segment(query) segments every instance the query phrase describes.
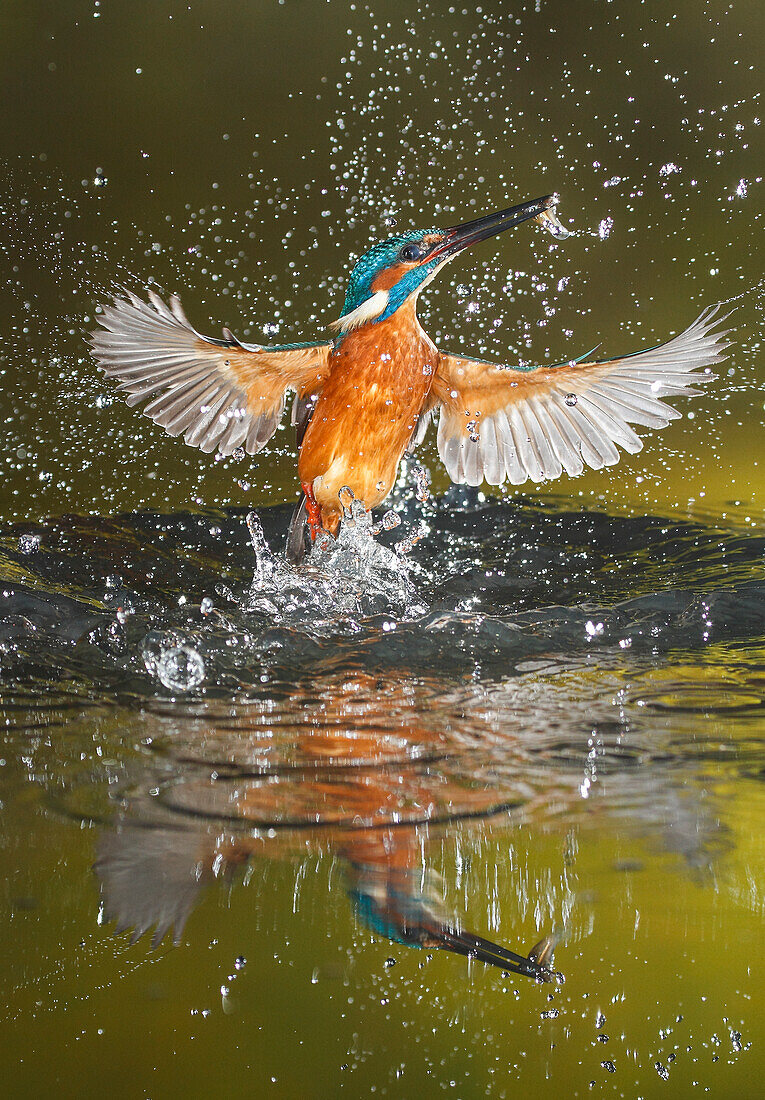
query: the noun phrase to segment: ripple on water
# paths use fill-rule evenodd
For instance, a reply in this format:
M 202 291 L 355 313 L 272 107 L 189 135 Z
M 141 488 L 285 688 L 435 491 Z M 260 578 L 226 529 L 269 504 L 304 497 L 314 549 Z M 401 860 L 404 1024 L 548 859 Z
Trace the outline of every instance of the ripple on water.
M 395 552 L 396 538 L 411 539 L 423 504 L 398 509 L 403 523 L 374 539 L 364 516 L 297 571 L 270 547 L 282 545 L 289 510 L 268 508 L 247 530 L 241 510 L 217 514 L 213 539 L 209 515 L 66 518 L 23 530 L 38 540 L 33 555 L 20 550 L 15 528 L 0 537 L 5 584 L 0 605 L 0 656 L 8 731 L 59 727 L 91 707 L 97 726 L 116 701 L 131 708 L 130 734 L 144 757 L 163 813 L 211 816 L 248 825 L 371 822 L 369 801 L 379 776 L 377 823 L 432 821 L 546 801 L 559 814 L 583 797 L 625 798 L 639 816 L 650 804 L 651 784 L 675 765 L 713 753 L 728 766 L 756 771 L 758 759 L 712 731 L 706 746 L 689 724 L 698 716 L 735 716 L 743 720 L 762 709 L 764 609 L 760 537 L 650 517 L 630 519 L 480 499 L 458 490 L 424 508 L 429 534 L 408 559 Z M 356 789 L 367 790 L 362 811 L 352 801 Z M 249 792 L 244 800 L 231 799 L 238 783 Z M 400 790 L 389 791 L 391 775 L 401 776 Z M 346 787 L 345 771 L 358 773 Z

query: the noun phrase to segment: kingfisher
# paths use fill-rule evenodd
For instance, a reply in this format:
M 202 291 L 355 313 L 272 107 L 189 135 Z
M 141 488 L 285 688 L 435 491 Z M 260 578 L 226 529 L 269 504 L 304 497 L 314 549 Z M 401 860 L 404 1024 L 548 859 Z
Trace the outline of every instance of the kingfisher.
M 267 346 L 240 341 L 225 327 L 222 340 L 200 335 L 189 322 L 176 294 L 166 303 L 151 289 L 146 303 L 129 291 L 104 306 L 98 319 L 102 327 L 90 336 L 92 354 L 132 407 L 149 398 L 143 412 L 171 434 L 206 452 L 257 454 L 272 437 L 284 414 L 287 393 L 295 393 L 290 419 L 296 428 L 301 496 L 290 526 L 286 555 L 297 563 L 322 530 L 337 535 L 349 491 L 371 511 L 391 493 L 402 457 L 421 443 L 433 418 L 437 419 L 437 450 L 452 481 L 470 485 L 539 482 L 616 464 L 622 450 L 634 455 L 644 444 L 631 425 L 660 428 L 682 415 L 663 399 L 702 392 L 695 385 L 715 379 L 709 368 L 723 361 L 730 343 L 719 304 L 707 308 L 683 332 L 663 344 L 617 358 L 588 360 L 588 354 L 552 365 L 500 364 L 439 350 L 417 320 L 417 297 L 441 269 L 467 248 L 534 218 L 557 237 L 569 236 L 554 212 L 558 196 L 548 195 L 447 228 L 415 229 L 376 243 L 357 261 L 350 275 L 341 316 L 329 326 L 332 340 Z

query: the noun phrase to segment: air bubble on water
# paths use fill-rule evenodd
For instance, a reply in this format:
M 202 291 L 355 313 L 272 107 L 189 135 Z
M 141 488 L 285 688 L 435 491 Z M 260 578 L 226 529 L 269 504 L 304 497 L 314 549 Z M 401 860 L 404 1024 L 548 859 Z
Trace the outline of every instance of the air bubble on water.
M 41 543 L 41 539 L 39 535 L 35 534 L 23 534 L 19 536 L 18 545 L 19 552 L 23 554 L 31 554 L 39 550 Z
M 205 669 L 204 662 L 199 653 L 191 646 L 183 645 L 164 651 L 158 663 L 157 670 L 158 677 L 163 685 L 171 691 L 191 691 L 203 681 Z
M 191 691 L 202 683 L 205 673 L 204 660 L 195 648 L 181 639 L 179 635 L 173 632 L 150 632 L 143 640 L 142 653 L 145 666 L 148 672 L 159 679 L 163 686 L 174 692 L 184 692 Z

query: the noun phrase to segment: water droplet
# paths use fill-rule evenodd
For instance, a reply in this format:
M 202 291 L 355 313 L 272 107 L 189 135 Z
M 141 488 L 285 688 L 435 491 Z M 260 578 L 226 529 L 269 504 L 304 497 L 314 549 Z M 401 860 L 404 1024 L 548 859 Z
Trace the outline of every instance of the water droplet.
M 209 597 L 204 597 L 200 603 L 200 610 L 201 614 L 206 616 L 210 614 L 214 608 L 213 600 Z
M 22 534 L 18 540 L 18 548 L 20 553 L 27 554 L 31 554 L 37 551 L 41 544 L 41 539 L 39 535 L 33 534 Z
M 116 618 L 119 624 L 124 625 L 128 618 L 135 613 L 134 607 L 129 599 L 124 599 L 121 605 L 116 610 Z
M 396 544 L 395 550 L 397 555 L 401 556 L 406 555 L 411 552 L 416 543 L 422 539 L 426 533 L 424 525 L 419 524 L 411 530 L 409 534 Z
M 598 234 L 601 240 L 605 240 L 610 236 L 614 223 L 613 218 L 609 216 L 600 221 L 598 229 Z
M 349 486 L 346 485 L 341 488 L 338 493 L 338 498 L 345 514 L 346 518 L 350 518 L 351 514 L 351 508 L 353 503 L 356 499 L 355 495 Z
M 564 398 L 565 404 L 570 407 L 573 407 L 577 405 L 578 399 L 577 395 L 573 393 L 567 393 Z
M 552 235 L 557 239 L 566 239 L 571 235 L 570 231 L 563 226 L 553 209 L 547 209 L 536 216 L 535 220 Z
M 415 494 L 418 501 L 424 503 L 430 498 L 430 477 L 429 473 L 425 467 L 419 463 L 415 463 L 412 467 L 412 475 L 415 486 Z
M 399 526 L 401 522 L 399 515 L 394 510 L 389 510 L 383 515 L 381 523 L 384 530 L 392 530 Z

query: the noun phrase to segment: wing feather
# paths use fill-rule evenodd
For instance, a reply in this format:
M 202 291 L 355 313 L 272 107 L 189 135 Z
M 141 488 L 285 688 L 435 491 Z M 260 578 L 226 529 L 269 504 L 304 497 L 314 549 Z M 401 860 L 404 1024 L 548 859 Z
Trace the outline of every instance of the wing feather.
M 438 451 L 453 481 L 479 485 L 482 479 L 494 484 L 506 478 L 513 484 L 557 478 L 564 470 L 573 477 L 581 473 L 585 464 L 595 469 L 618 462 L 620 448 L 633 454 L 642 449 L 642 441 L 630 425 L 661 428 L 682 415 L 665 401 L 666 397 L 700 395 L 702 386 L 716 378 L 709 368 L 724 361 L 731 342 L 720 326 L 726 318 L 719 305 L 706 308 L 686 330 L 662 345 L 621 358 L 588 362 L 574 361 L 554 367 L 512 368 L 441 353 L 430 399 L 439 408 Z
M 176 295 L 171 296 L 168 305 L 153 290 L 148 290 L 149 304 L 130 292 L 105 306 L 99 320 L 102 327 L 89 338 L 93 355 L 108 377 L 118 380 L 117 391 L 124 393 L 129 407 L 150 399 L 142 411 L 173 436 L 182 435 L 187 443 L 206 452 L 217 450 L 226 456 L 242 446 L 248 454 L 257 454 L 272 436 L 284 412 L 286 392 L 291 389 L 300 395 L 318 392 L 327 371 L 330 343 L 297 345 L 274 348 L 242 343 L 226 329 L 222 341 L 201 336 L 190 324 Z

